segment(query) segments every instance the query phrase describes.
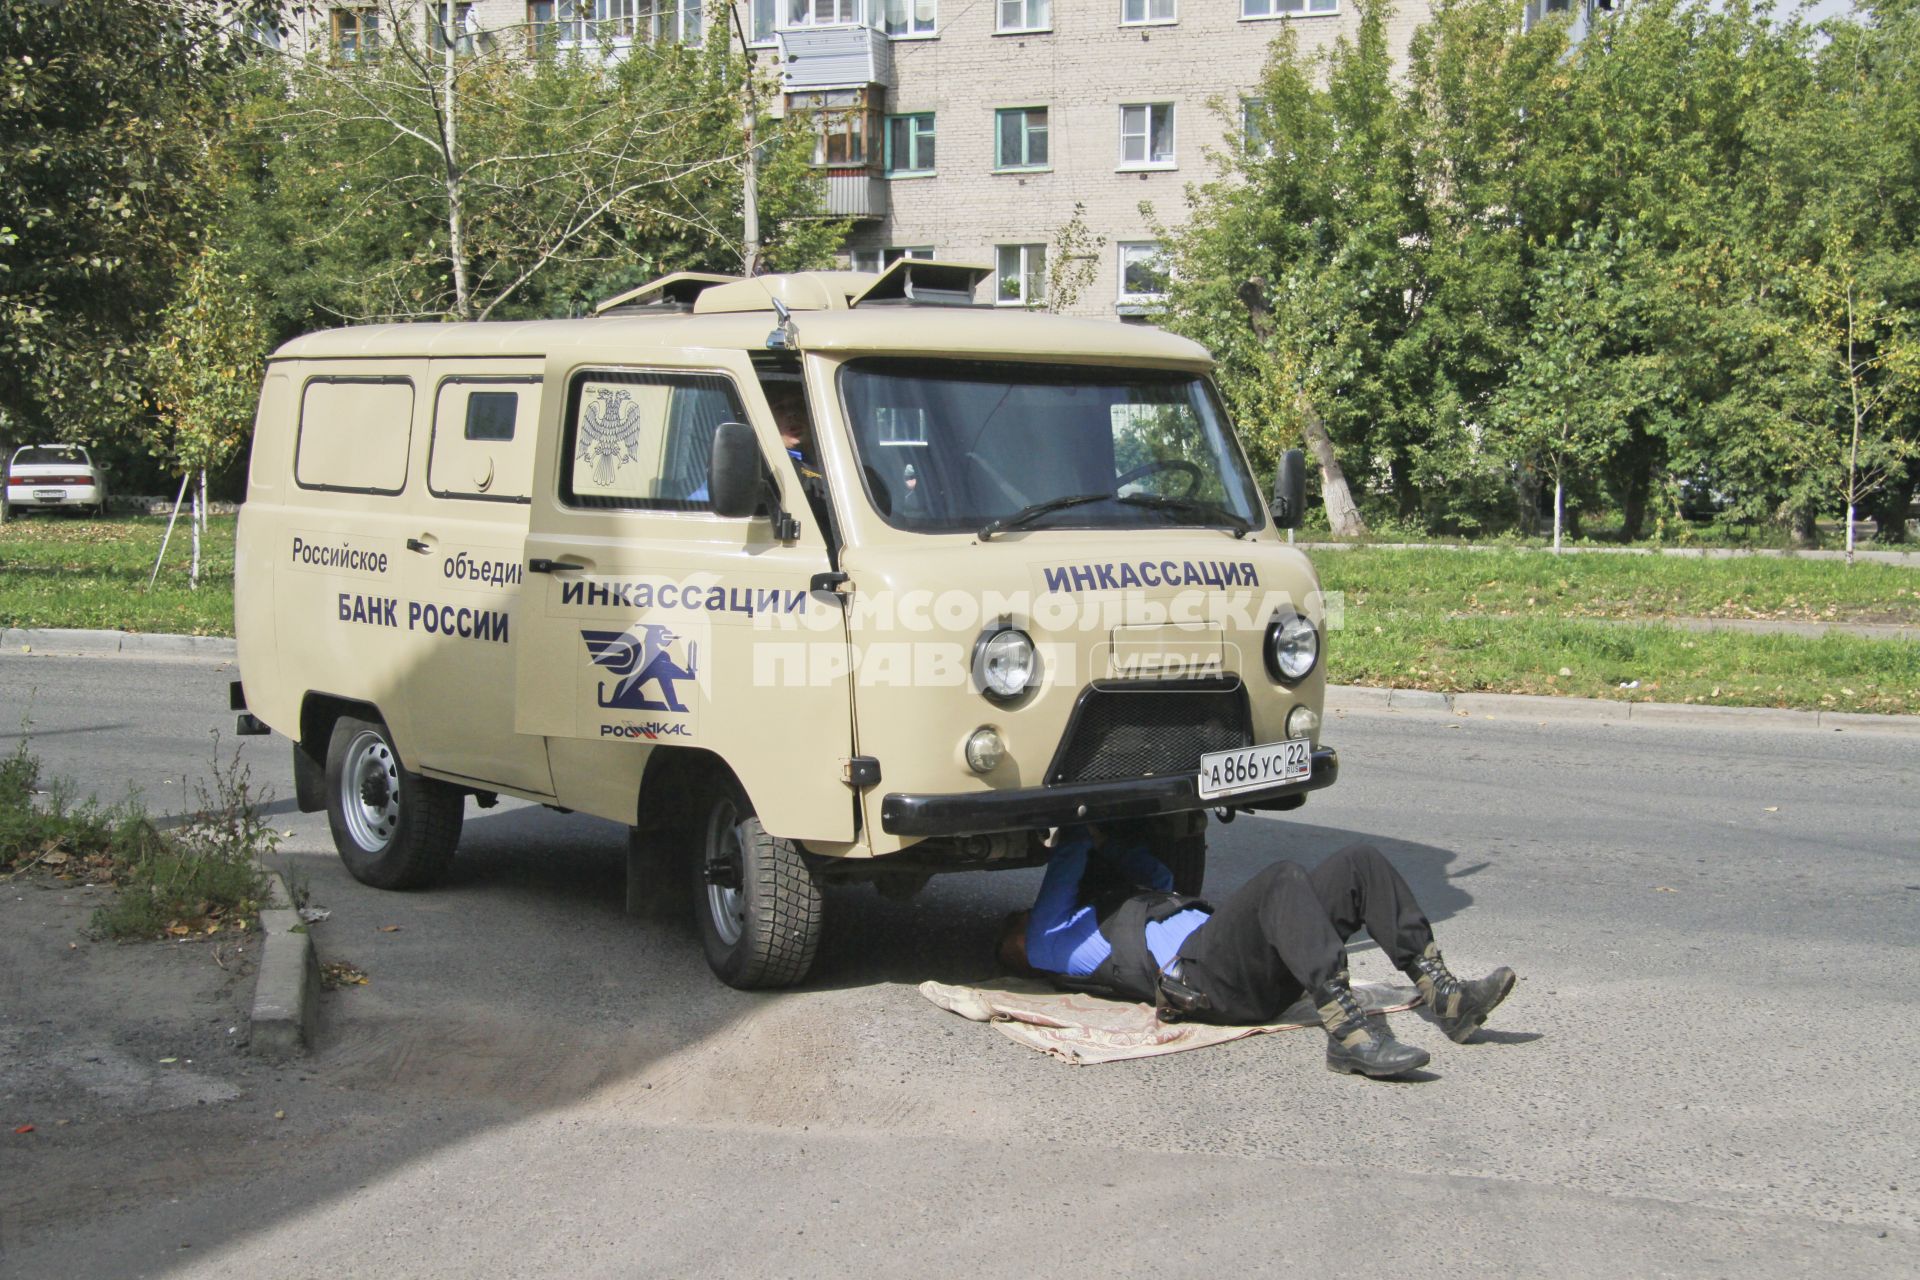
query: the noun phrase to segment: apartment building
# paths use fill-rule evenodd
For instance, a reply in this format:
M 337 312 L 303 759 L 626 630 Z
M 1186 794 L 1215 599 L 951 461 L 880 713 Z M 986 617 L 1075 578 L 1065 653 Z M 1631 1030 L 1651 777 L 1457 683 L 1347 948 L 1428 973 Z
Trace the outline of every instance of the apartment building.
M 1167 226 L 1183 218 L 1185 187 L 1213 176 L 1207 153 L 1228 147 L 1277 33 L 1292 28 L 1309 50 L 1354 32 L 1358 19 L 1350 0 L 737 0 L 730 39 L 744 39 L 757 64 L 778 73 L 783 108 L 812 118 L 830 214 L 853 219 L 844 261 L 874 270 L 905 254 L 995 266 L 979 300 L 1007 306 L 1047 306 L 1077 314 L 1134 319 L 1153 314 L 1166 289 L 1166 269 L 1143 203 Z M 455 39 L 493 39 L 516 27 L 531 39 L 617 54 L 637 41 L 704 39 L 716 16 L 698 0 L 476 0 L 438 7 Z M 335 2 L 307 21 L 328 26 L 307 32 L 349 57 L 379 38 L 378 25 L 429 7 Z M 1077 212 L 1098 254 L 1072 300 L 1046 298 L 1056 236 Z M 1398 59 L 1429 10 L 1426 0 L 1405 0 L 1390 22 L 1389 38 Z

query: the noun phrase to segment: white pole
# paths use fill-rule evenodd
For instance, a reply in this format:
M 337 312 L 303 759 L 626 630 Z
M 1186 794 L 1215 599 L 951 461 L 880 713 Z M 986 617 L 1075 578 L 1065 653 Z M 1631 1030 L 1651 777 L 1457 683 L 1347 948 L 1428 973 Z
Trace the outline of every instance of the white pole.
M 151 575 L 148 587 L 150 592 L 157 578 L 158 570 L 163 560 L 186 490 L 190 477 L 190 473 L 183 476 L 179 492 L 176 497 L 176 501 Z

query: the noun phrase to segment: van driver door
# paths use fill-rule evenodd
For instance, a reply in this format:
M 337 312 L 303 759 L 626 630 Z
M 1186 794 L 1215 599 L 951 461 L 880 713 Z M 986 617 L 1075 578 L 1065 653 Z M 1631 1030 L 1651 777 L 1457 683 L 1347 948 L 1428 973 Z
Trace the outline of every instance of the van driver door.
M 558 803 L 605 816 L 632 820 L 639 761 L 654 748 L 701 748 L 716 754 L 736 774 L 770 833 L 831 844 L 855 838 L 854 803 L 842 773 L 854 741 L 845 621 L 836 598 L 810 590 L 812 577 L 829 569 L 827 544 L 791 466 L 768 466 L 782 508 L 800 521 L 798 536 L 781 541 L 768 514 L 724 519 L 706 501 L 712 437 L 721 422 L 752 424 L 765 461 L 787 460 L 767 402 L 746 353 L 704 352 L 701 364 L 553 361 L 546 371 L 549 404 L 543 421 L 517 614 L 516 730 L 548 739 Z

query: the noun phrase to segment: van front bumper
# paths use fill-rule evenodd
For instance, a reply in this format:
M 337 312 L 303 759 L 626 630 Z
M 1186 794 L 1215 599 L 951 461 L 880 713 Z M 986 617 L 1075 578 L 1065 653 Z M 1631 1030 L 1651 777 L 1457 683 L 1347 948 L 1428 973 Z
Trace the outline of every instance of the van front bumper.
M 1337 780 L 1339 765 L 1335 749 L 1324 747 L 1312 751 L 1310 776 L 1301 782 L 1214 799 L 1199 797 L 1196 776 L 1189 774 L 1131 780 L 955 794 L 889 793 L 881 800 L 881 825 L 888 834 L 919 837 L 968 835 L 1049 828 L 1077 823 L 1138 819 L 1166 813 L 1218 808 L 1249 809 L 1293 807 L 1305 793 L 1330 786 Z

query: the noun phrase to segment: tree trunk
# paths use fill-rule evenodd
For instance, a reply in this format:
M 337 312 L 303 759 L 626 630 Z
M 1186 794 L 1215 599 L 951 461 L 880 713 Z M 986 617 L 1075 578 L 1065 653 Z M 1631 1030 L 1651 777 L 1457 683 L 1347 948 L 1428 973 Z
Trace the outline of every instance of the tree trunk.
M 201 551 L 201 526 L 203 499 L 203 490 L 196 486 L 193 492 L 193 509 L 190 521 L 192 545 L 190 567 L 190 589 L 197 590 Z
M 1303 390 L 1296 394 L 1296 406 L 1301 414 L 1304 439 L 1321 472 L 1323 498 L 1332 534 L 1343 537 L 1358 537 L 1366 535 L 1366 526 L 1354 500 L 1323 421 Z M 1263 278 L 1255 277 L 1241 283 L 1237 293 L 1248 313 L 1250 324 L 1257 339 L 1268 347 L 1274 343 L 1275 335 L 1271 310 L 1265 299 L 1266 283 Z
M 1816 548 L 1819 544 L 1819 537 L 1817 525 L 1817 510 L 1813 504 L 1809 503 L 1793 511 L 1790 517 L 1795 543 L 1802 548 Z
M 1553 550 L 1558 555 L 1562 550 L 1562 543 L 1564 523 L 1564 485 L 1560 475 L 1555 476 L 1554 496 Z
M 1877 544 L 1904 544 L 1907 540 L 1907 524 L 1916 489 L 1920 489 L 1920 467 L 1909 467 L 1907 472 L 1892 475 L 1868 501 L 1866 510 L 1876 523 L 1875 539 Z
M 467 320 L 472 318 L 470 290 L 465 259 L 465 237 L 462 175 L 458 160 L 456 115 L 455 34 L 449 23 L 442 28 L 444 48 L 441 129 L 445 182 L 448 204 L 449 253 L 455 292 L 455 311 L 458 319 Z M 447 5 L 445 12 L 457 12 L 452 5 Z M 430 21 L 439 21 L 438 14 L 430 16 Z

